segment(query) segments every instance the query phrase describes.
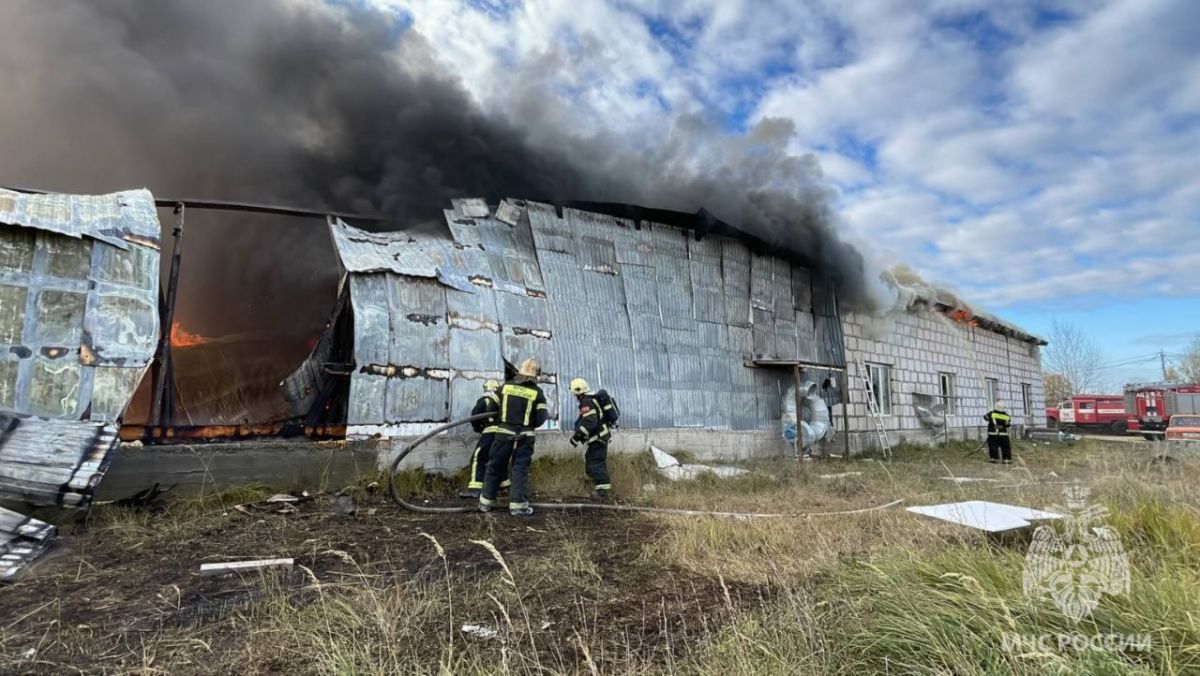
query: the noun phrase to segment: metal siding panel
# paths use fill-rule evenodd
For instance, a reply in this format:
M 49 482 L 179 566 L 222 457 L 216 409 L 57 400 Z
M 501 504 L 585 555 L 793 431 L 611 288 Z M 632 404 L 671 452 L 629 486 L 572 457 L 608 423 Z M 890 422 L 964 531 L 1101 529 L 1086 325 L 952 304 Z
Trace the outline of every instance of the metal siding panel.
M 813 309 L 812 296 L 812 276 L 810 271 L 806 268 L 794 264 L 791 269 L 792 277 L 792 284 L 793 306 L 795 310 L 811 313 Z
M 636 410 L 638 427 L 644 429 L 669 428 L 674 426 L 674 412 L 671 392 L 670 357 L 665 351 L 638 350 L 633 353 L 637 383 Z
M 424 368 L 449 368 L 446 288 L 434 280 L 426 280 L 386 274 L 390 323 L 389 364 L 400 366 L 409 365 Z
M 719 241 L 711 238 L 701 241 L 689 240 L 688 248 L 690 276 L 693 293 L 693 316 L 698 322 L 724 323 L 724 303 L 722 289 L 720 249 Z
M 475 247 L 479 246 L 481 242 L 475 220 L 458 214 L 453 210 L 443 210 L 444 217 L 455 241 L 466 246 Z
M 618 237 L 613 237 L 616 248 L 617 263 L 624 265 L 636 265 L 651 268 L 656 264 L 657 257 L 651 228 L 644 224 L 641 228 L 631 227 L 624 229 Z
M 772 346 L 774 340 L 775 322 L 774 315 L 765 309 L 754 308 L 752 325 L 753 339 L 753 353 L 758 356 L 773 357 Z
M 389 364 L 389 352 L 390 320 L 386 279 L 383 273 L 350 275 L 351 293 L 351 300 L 354 313 L 354 352 L 355 362 L 360 366 L 371 364 Z M 377 403 L 382 404 L 382 399 Z
M 6 201 L 0 193 L 0 215 L 25 227 L 0 225 L 0 351 L 6 356 L 0 369 L 0 409 L 71 419 L 115 420 L 124 412 L 143 369 L 155 352 L 158 339 L 158 250 L 139 242 L 158 241 L 157 219 L 149 193 L 137 192 L 133 199 L 150 199 L 150 211 L 137 215 L 137 219 L 151 218 L 155 227 L 131 221 L 121 194 L 104 196 L 44 196 L 51 199 Z M 109 368 L 96 384 L 95 366 L 129 368 L 119 379 Z M 36 231 L 28 228 L 51 226 L 53 231 Z
M 790 317 L 794 311 L 792 290 L 791 267 L 787 261 L 777 257 L 771 257 L 773 283 L 772 287 L 774 303 L 773 312 L 778 316 Z
M 776 315 L 772 346 L 772 353 L 781 359 L 798 359 L 797 334 L 797 326 L 794 320 L 786 317 L 793 316 L 794 311 L 789 310 L 787 315 Z
M 448 406 L 448 380 L 421 377 L 408 378 L 388 378 L 386 382 L 386 407 L 385 422 L 390 423 L 417 422 L 438 422 L 447 420 Z
M 772 274 L 773 264 L 771 257 L 754 253 L 751 260 L 751 281 L 750 298 L 752 309 L 772 311 L 775 305 L 774 300 L 773 278 Z
M 426 237 L 418 238 L 406 232 L 375 233 L 354 228 L 335 218 L 329 225 L 336 250 L 344 268 L 351 273 L 367 273 L 388 271 L 405 275 L 431 278 L 436 276 L 437 268 L 432 252 L 445 244 L 440 240 Z
M 160 238 L 160 228 L 153 197 L 150 192 L 144 189 L 101 195 L 29 194 L 0 189 L 0 223 L 23 226 L 74 238 L 87 237 L 108 243 L 119 248 L 127 248 L 131 242 L 141 242 L 158 249 Z
M 724 299 L 724 311 L 725 323 L 731 326 L 749 327 L 751 318 L 750 305 L 750 251 L 742 244 L 734 240 L 724 239 L 722 243 L 722 288 Z
M 356 371 L 351 377 L 347 416 L 347 425 L 376 425 L 384 423 L 385 397 L 387 378 L 382 376 L 367 374 Z
M 575 234 L 567 219 L 559 219 L 554 208 L 548 205 L 533 203 L 529 203 L 528 213 L 532 235 L 534 239 L 535 247 L 539 253 L 552 251 L 573 254 L 575 250 Z M 568 215 L 573 210 L 566 210 Z
M 447 289 L 446 294 L 449 339 L 448 352 L 450 366 L 457 370 L 487 370 L 503 372 L 499 336 L 500 326 L 497 319 L 494 293 L 491 289 L 479 288 L 478 293 L 468 294 Z

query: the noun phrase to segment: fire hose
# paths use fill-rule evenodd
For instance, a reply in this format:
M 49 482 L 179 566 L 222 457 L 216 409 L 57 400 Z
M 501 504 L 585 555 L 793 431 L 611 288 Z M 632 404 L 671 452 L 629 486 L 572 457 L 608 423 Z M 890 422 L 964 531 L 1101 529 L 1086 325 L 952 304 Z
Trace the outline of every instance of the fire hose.
M 803 517 L 845 515 L 880 510 L 900 504 L 904 500 L 896 500 L 885 504 L 856 510 L 836 512 L 797 514 L 769 513 L 749 513 L 680 509 L 584 502 L 580 503 L 530 503 L 531 507 L 542 509 L 579 510 L 588 509 L 612 511 L 637 512 L 690 516 L 715 516 L 744 519 L 755 518 Z M 435 514 L 448 513 L 467 513 L 479 511 L 476 505 L 449 506 L 429 506 L 415 504 L 404 499 L 399 492 L 396 479 L 400 464 L 410 453 L 423 443 L 445 431 L 461 425 L 488 418 L 491 414 L 485 413 L 446 423 L 435 428 L 405 446 L 392 461 L 388 475 L 390 497 L 400 506 L 414 512 Z

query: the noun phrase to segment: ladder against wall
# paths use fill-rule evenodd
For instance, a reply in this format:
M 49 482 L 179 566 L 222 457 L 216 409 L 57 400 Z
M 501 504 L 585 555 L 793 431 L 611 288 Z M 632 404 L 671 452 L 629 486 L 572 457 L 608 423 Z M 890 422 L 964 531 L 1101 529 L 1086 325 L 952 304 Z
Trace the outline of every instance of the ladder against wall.
M 866 399 L 868 414 L 872 421 L 874 431 L 881 450 L 885 458 L 890 461 L 892 457 L 891 445 L 878 403 L 872 386 L 870 374 L 861 355 L 856 359 Z

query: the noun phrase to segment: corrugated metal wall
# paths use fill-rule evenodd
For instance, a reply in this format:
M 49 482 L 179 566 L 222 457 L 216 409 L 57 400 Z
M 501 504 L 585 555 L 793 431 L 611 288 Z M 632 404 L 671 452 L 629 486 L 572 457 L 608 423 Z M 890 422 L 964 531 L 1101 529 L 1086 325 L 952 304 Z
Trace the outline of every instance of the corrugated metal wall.
M 569 209 L 560 215 L 552 206 L 508 200 L 502 221 L 482 209 L 478 200 L 460 200 L 444 213 L 454 239 L 439 252 L 436 280 L 425 266 L 408 261 L 404 272 L 351 273 L 351 294 L 356 320 L 358 370 L 352 380 L 350 425 L 440 421 L 465 415 L 481 392 L 483 379 L 502 375 L 503 359 L 515 364 L 531 356 L 539 359 L 554 418 L 571 425 L 576 405 L 565 384 L 573 377 L 583 377 L 595 388 L 605 388 L 620 401 L 627 428 L 700 427 L 723 429 L 758 429 L 778 424 L 782 392 L 791 379 L 790 371 L 749 368 L 745 360 L 759 358 L 842 361 L 840 337 L 825 320 L 834 309 L 832 296 L 814 288 L 809 272 L 776 258 L 752 253 L 741 241 L 716 237 L 700 239 L 679 228 Z M 359 249 L 369 240 L 344 234 L 358 259 L 384 259 Z M 442 269 L 449 264 L 471 287 L 448 286 Z M 414 245 L 380 241 L 392 251 L 413 252 Z M 404 366 L 418 370 L 418 376 L 404 374 Z M 378 364 L 374 372 L 364 372 L 364 364 Z

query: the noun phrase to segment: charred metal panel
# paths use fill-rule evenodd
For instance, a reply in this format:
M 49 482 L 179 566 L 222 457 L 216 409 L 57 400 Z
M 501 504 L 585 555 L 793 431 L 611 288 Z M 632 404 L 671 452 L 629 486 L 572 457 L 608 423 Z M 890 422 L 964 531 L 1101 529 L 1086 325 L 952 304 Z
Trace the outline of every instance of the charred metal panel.
M 0 367 L 0 410 L 55 418 L 115 421 L 122 415 L 156 348 L 159 331 L 157 309 L 158 273 L 158 224 L 152 196 L 144 190 L 100 196 L 22 195 L 0 190 L 0 221 L 10 224 L 0 225 Z
M 501 326 L 497 319 L 494 296 L 491 290 L 481 289 L 479 293 L 467 294 L 451 290 L 446 292 L 449 336 L 449 364 L 456 370 L 503 372 L 500 348 L 500 336 Z
M 437 276 L 437 265 L 430 252 L 435 246 L 429 238 L 419 240 L 405 232 L 372 233 L 352 227 L 335 218 L 329 225 L 336 250 L 344 268 L 353 273 L 391 272 L 404 275 L 431 278 Z
M 841 322 L 837 308 L 836 298 L 832 287 L 827 281 L 813 277 L 814 328 L 819 362 L 837 366 L 845 366 L 844 340 Z
M 750 293 L 750 263 L 751 257 L 749 249 L 743 244 L 734 240 L 722 239 L 722 277 L 724 297 L 725 323 L 730 326 L 749 327 L 751 322 Z
M 791 271 L 793 306 L 797 312 L 811 313 L 813 309 L 812 300 L 812 276 L 810 270 L 793 264 Z
M 481 241 L 475 220 L 461 215 L 452 210 L 444 210 L 443 214 L 454 239 L 459 244 L 470 247 L 481 247 Z
M 302 364 L 280 384 L 290 417 L 299 417 L 307 415 L 311 410 L 330 376 L 325 371 L 325 364 L 330 361 L 334 350 L 334 329 L 342 317 L 342 313 L 348 310 L 348 294 L 344 288 L 337 300 L 324 330 L 319 337 L 314 349 Z
M 387 293 L 386 297 L 390 326 L 383 336 L 390 336 L 388 358 L 383 364 L 410 365 L 422 368 L 446 368 L 451 364 L 448 352 L 449 335 L 447 325 L 447 314 L 446 287 L 433 280 L 406 278 L 395 275 L 385 275 Z
M 575 250 L 574 240 L 576 234 L 570 225 L 569 217 L 573 210 L 566 210 L 568 218 L 560 220 L 552 206 L 535 203 L 529 203 L 528 216 L 537 252 L 556 252 L 573 254 Z
M 157 250 L 160 240 L 160 228 L 153 197 L 148 190 L 134 190 L 103 195 L 27 194 L 0 189 L 0 223 L 18 225 L 77 239 L 84 237 L 105 242 L 115 247 L 127 249 L 134 242 Z
M 25 502 L 36 505 L 51 505 L 67 507 L 81 507 L 90 503 L 94 489 L 106 470 L 118 439 L 116 425 L 107 423 L 87 421 L 59 420 L 18 415 L 0 414 L 0 501 Z
M 0 507 L 0 581 L 12 581 L 20 576 L 24 568 L 45 552 L 56 533 L 56 527 L 52 525 L 25 515 Z

